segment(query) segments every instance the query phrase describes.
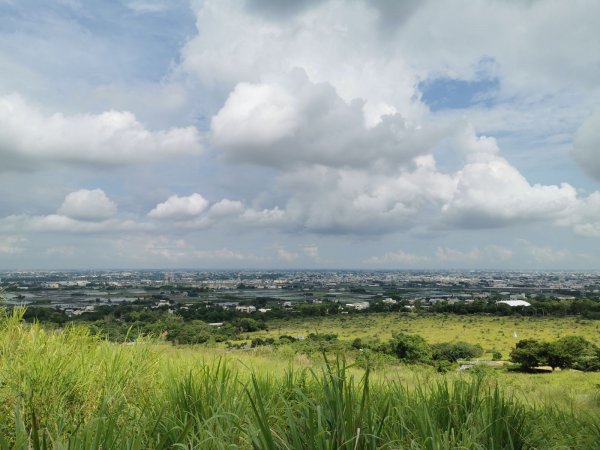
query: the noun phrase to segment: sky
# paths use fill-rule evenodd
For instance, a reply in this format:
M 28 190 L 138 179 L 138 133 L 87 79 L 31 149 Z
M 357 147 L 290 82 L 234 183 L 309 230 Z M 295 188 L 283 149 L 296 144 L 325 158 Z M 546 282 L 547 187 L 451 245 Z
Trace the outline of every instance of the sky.
M 136 268 L 247 269 L 401 269 L 600 270 L 600 2 L 593 0 L 447 0 L 203 0 L 0 0 L 0 270 Z

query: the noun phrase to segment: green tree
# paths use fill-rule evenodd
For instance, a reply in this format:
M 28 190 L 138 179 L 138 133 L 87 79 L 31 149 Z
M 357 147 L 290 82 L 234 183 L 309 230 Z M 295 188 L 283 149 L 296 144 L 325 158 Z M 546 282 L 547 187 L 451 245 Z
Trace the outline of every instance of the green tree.
M 478 357 L 483 354 L 483 348 L 479 345 L 475 345 L 460 341 L 456 342 L 450 342 L 434 344 L 432 346 L 432 356 L 434 360 L 446 360 L 450 362 L 455 362 L 462 359 L 470 359 Z
M 510 357 L 511 361 L 520 365 L 523 369 L 528 369 L 547 364 L 548 343 L 533 339 L 524 339 L 526 340 L 521 340 L 517 343 L 515 349 L 511 350 Z
M 597 347 L 591 342 L 580 336 L 566 336 L 555 341 L 548 345 L 547 361 L 553 370 L 558 367 L 562 369 L 567 368 L 577 368 L 581 365 L 586 365 L 587 361 L 595 358 Z
M 411 335 L 401 332 L 399 333 L 394 333 L 390 343 L 390 347 L 391 353 L 395 354 L 401 360 L 412 363 L 431 361 L 432 355 L 432 350 L 423 337 L 418 335 Z

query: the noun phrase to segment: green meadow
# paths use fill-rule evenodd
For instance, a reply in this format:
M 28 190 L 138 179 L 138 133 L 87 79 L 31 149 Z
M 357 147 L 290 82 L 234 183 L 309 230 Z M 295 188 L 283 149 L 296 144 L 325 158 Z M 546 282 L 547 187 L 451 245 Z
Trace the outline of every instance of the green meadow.
M 8 449 L 303 449 L 460 449 L 600 448 L 600 379 L 597 374 L 566 371 L 543 374 L 514 373 L 491 368 L 466 372 L 437 373 L 432 367 L 388 364 L 373 371 L 355 366 L 342 355 L 304 355 L 283 347 L 263 347 L 247 349 L 228 349 L 223 346 L 174 346 L 147 338 L 125 343 L 114 343 L 91 335 L 85 327 L 67 327 L 59 331 L 22 323 L 22 309 L 0 317 L 0 447 Z M 415 324 L 414 332 L 431 329 L 428 339 L 440 334 L 441 323 L 432 319 L 422 320 L 376 317 L 355 317 L 340 321 L 315 321 L 312 328 L 327 326 L 348 338 L 371 321 L 384 333 L 384 326 Z M 304 322 L 289 323 L 285 331 L 302 330 Z M 454 318 L 452 332 L 459 332 L 463 318 Z M 473 326 L 460 337 L 478 336 Z M 480 325 L 491 327 L 493 322 L 482 318 Z
M 435 343 L 459 340 L 474 344 L 480 344 L 489 356 L 496 350 L 507 358 L 517 341 L 524 339 L 554 340 L 564 336 L 573 335 L 582 336 L 600 346 L 600 321 L 588 320 L 571 317 L 560 318 L 552 317 L 546 318 L 510 316 L 454 315 L 425 315 L 390 313 L 380 314 L 354 314 L 326 317 L 294 318 L 269 322 L 269 330 L 248 334 L 248 337 L 261 336 L 277 337 L 281 335 L 305 336 L 311 333 L 336 333 L 340 340 L 350 341 L 357 338 L 388 340 L 394 331 L 422 335 L 429 343 Z

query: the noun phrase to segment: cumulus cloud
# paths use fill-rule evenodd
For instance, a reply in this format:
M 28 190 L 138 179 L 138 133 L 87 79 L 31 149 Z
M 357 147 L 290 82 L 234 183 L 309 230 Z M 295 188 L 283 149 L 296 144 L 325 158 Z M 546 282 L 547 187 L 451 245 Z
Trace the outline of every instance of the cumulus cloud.
M 237 216 L 243 213 L 244 209 L 242 202 L 234 200 L 223 199 L 211 205 L 207 215 L 212 219 L 221 219 L 230 217 Z
M 415 158 L 412 168 L 403 170 L 394 176 L 353 169 L 337 169 L 318 166 L 295 171 L 282 175 L 279 182 L 281 188 L 293 193 L 285 208 L 286 215 L 299 229 L 322 233 L 347 233 L 370 234 L 405 230 L 414 226 L 419 214 L 430 209 L 434 211 L 445 201 L 449 199 L 454 187 L 453 177 L 441 173 L 436 170 L 433 156 Z
M 457 175 L 457 187 L 451 200 L 443 206 L 443 215 L 447 222 L 467 228 L 488 228 L 501 227 L 521 222 L 556 219 L 567 213 L 577 203 L 577 191 L 566 182 L 559 185 L 530 185 L 520 173 L 503 158 L 497 158 L 486 163 L 468 163 Z
M 330 82 L 345 101 L 362 98 L 375 104 L 386 102 L 410 120 L 420 117 L 425 109 L 415 88 L 419 81 L 435 77 L 459 80 L 474 80 L 487 76 L 502 77 L 498 99 L 524 98 L 530 109 L 546 110 L 550 101 L 535 105 L 529 100 L 555 96 L 560 92 L 577 92 L 587 96 L 600 78 L 600 57 L 588 43 L 598 41 L 600 33 L 594 19 L 600 12 L 600 5 L 587 2 L 564 3 L 553 1 L 526 3 L 463 0 L 452 4 L 420 1 L 387 2 L 353 1 L 294 2 L 294 8 L 284 7 L 289 2 L 262 2 L 249 8 L 241 1 L 209 0 L 201 3 L 197 10 L 198 35 L 189 41 L 182 52 L 181 69 L 199 77 L 205 85 L 229 89 L 241 82 L 259 83 L 266 75 L 283 73 L 295 67 L 304 68 L 313 82 Z M 294 14 L 271 14 L 280 9 Z M 552 52 L 541 52 L 539 48 L 552 48 Z M 567 30 L 558 35 L 556 29 Z M 482 66 L 481 61 L 492 61 Z
M 471 136 L 462 139 L 467 162 L 464 167 L 455 174 L 456 187 L 449 200 L 442 206 L 442 215 L 448 223 L 467 228 L 487 228 L 502 227 L 515 223 L 540 220 L 555 220 L 569 213 L 578 201 L 576 189 L 564 182 L 559 185 L 531 185 L 521 173 L 505 159 L 498 155 L 498 149 L 494 138 Z
M 600 192 L 595 192 L 586 197 L 581 199 L 571 213 L 562 218 L 558 222 L 559 225 L 572 227 L 576 234 L 588 237 L 600 237 Z
M 82 189 L 68 194 L 56 214 L 40 215 L 33 215 L 23 214 L 11 215 L 0 218 L 0 232 L 11 233 L 22 231 L 34 233 L 59 233 L 96 234 L 130 232 L 134 232 L 151 229 L 152 225 L 130 218 L 125 219 L 117 217 L 117 205 L 106 194 L 102 189 Z
M 501 154 L 495 138 L 477 135 L 472 126 L 459 133 L 456 147 L 464 162 L 462 168 L 439 170 L 432 155 L 440 141 L 451 134 L 448 128 L 436 128 L 421 100 L 418 83 L 426 79 L 476 80 L 487 77 L 502 80 L 496 96 L 527 95 L 546 82 L 561 83 L 573 76 L 591 80 L 589 70 L 584 74 L 560 75 L 565 57 L 577 65 L 579 57 L 567 50 L 585 42 L 581 35 L 568 34 L 568 47 L 550 31 L 553 20 L 585 21 L 585 7 L 566 8 L 552 2 L 524 7 L 514 4 L 494 4 L 482 1 L 458 15 L 456 9 L 425 2 L 408 2 L 401 7 L 360 1 L 349 4 L 334 1 L 308 2 L 289 8 L 262 2 L 207 1 L 197 8 L 198 33 L 183 49 L 180 69 L 198 77 L 206 85 L 230 94 L 211 122 L 211 140 L 228 160 L 269 166 L 278 170 L 277 185 L 288 199 L 271 208 L 235 210 L 240 223 L 278 227 L 295 232 L 379 234 L 438 224 L 436 228 L 490 228 L 537 221 L 561 223 L 578 208 L 582 200 L 570 183 L 532 184 Z M 508 23 L 532 23 L 534 28 L 519 28 L 519 47 L 526 46 L 523 54 L 513 52 L 514 45 L 495 38 L 486 32 L 474 43 L 471 30 L 484 25 L 500 32 Z M 540 54 L 536 44 L 543 37 L 555 42 L 556 54 Z M 440 33 L 426 32 L 432 19 Z M 587 28 L 583 35 L 590 39 L 597 32 Z M 523 73 L 540 75 L 540 79 L 523 77 Z M 505 111 L 501 120 L 507 124 Z
M 347 104 L 329 83 L 316 84 L 309 81 L 304 72 L 298 69 L 289 76 L 267 83 L 256 84 L 244 83 L 238 84 L 221 109 L 212 119 L 211 130 L 214 144 L 231 160 L 282 168 L 303 164 L 318 164 L 336 167 L 361 167 L 382 164 L 403 164 L 416 156 L 430 151 L 444 134 L 441 130 L 417 128 L 408 124 L 393 108 L 384 106 L 377 110 L 369 110 L 368 117 L 364 115 L 365 102 L 357 99 Z
M 45 216 L 11 215 L 0 219 L 0 231 L 13 232 L 17 230 L 39 233 L 75 233 L 92 234 L 122 232 L 135 232 L 150 228 L 145 224 L 140 223 L 133 220 L 110 219 L 101 221 L 80 220 L 57 214 L 53 214 Z
M 116 204 L 108 198 L 103 190 L 99 189 L 89 190 L 83 189 L 67 195 L 62 205 L 57 212 L 62 215 L 72 219 L 88 221 L 99 221 L 108 219 L 116 214 L 117 210 Z
M 159 204 L 148 213 L 148 217 L 156 219 L 181 220 L 193 218 L 205 211 L 209 204 L 208 200 L 207 200 L 198 193 L 195 193 L 189 196 L 183 197 L 175 195 L 171 196 L 164 202 Z
M 586 120 L 578 129 L 574 135 L 572 153 L 575 159 L 586 173 L 600 181 L 600 113 L 595 113 Z
M 75 165 L 112 166 L 167 159 L 165 166 L 148 166 L 148 172 L 120 178 L 124 171 L 113 171 L 99 185 L 115 182 L 120 208 L 102 192 L 82 190 L 69 195 L 54 215 L 34 215 L 48 203 L 32 189 L 27 195 L 36 200 L 19 210 L 17 200 L 0 202 L 0 209 L 11 216 L 0 219 L 0 231 L 11 236 L 25 233 L 125 233 L 123 255 L 133 253 L 190 265 L 204 261 L 257 262 L 248 251 L 196 248 L 187 237 L 251 229 L 257 241 L 270 233 L 280 238 L 302 234 L 307 243 L 317 234 L 351 235 L 339 239 L 359 247 L 383 234 L 417 230 L 437 241 L 438 250 L 423 256 L 399 250 L 367 259 L 373 264 L 419 264 L 438 265 L 512 260 L 512 250 L 497 246 L 447 245 L 442 234 L 457 228 L 477 229 L 536 223 L 568 227 L 580 236 L 600 237 L 600 192 L 585 196 L 561 179 L 536 185 L 516 168 L 529 165 L 539 147 L 555 170 L 568 156 L 566 151 L 575 127 L 572 155 L 589 174 L 600 180 L 598 114 L 584 119 L 597 106 L 600 54 L 588 43 L 598 41 L 600 28 L 596 26 L 600 5 L 592 2 L 507 2 L 460 0 L 452 4 L 423 1 L 388 2 L 323 0 L 276 1 L 266 0 L 205 0 L 194 4 L 198 33 L 186 43 L 167 78 L 156 68 L 142 81 L 136 58 L 136 69 L 117 79 L 109 73 L 98 74 L 100 86 L 80 75 L 85 88 L 76 87 L 59 111 L 41 106 L 46 101 L 61 101 L 56 94 L 44 94 L 44 85 L 56 87 L 57 63 L 43 72 L 10 55 L 3 67 L 12 74 L 11 61 L 21 61 L 35 79 L 6 84 L 5 92 L 16 90 L 36 95 L 36 104 L 16 95 L 0 96 L 0 172 L 62 167 L 73 182 L 84 183 L 90 172 Z M 236 168 L 236 175 L 207 188 L 213 198 L 221 188 L 227 198 L 210 203 L 199 194 L 172 197 L 140 213 L 126 209 L 182 186 L 197 185 L 199 175 L 207 185 L 229 170 L 230 161 L 264 166 Z M 192 119 L 202 126 L 213 149 L 201 174 L 192 165 L 178 166 L 172 156 L 200 154 L 202 137 L 194 127 L 168 128 Z M 443 97 L 445 86 L 469 89 L 476 84 L 484 91 L 465 94 L 481 101 L 477 107 L 447 104 L 450 112 L 436 109 L 431 97 Z M 319 261 L 319 248 L 311 245 L 285 248 L 266 245 L 272 261 Z M 141 20 L 155 20 L 166 3 L 153 0 L 128 0 L 123 4 Z M 98 48 L 107 45 L 100 37 L 82 66 L 97 68 Z M 560 256 L 560 250 L 531 250 L 542 259 Z M 503 153 L 494 138 L 476 134 L 502 135 Z M 49 54 L 41 67 L 62 59 Z M 319 238 L 319 247 L 327 251 L 328 236 Z M 547 179 L 552 176 L 536 166 L 536 173 Z M 10 47 L 23 49 L 19 37 Z M 19 247 L 19 242 L 6 243 L 5 249 Z M 466 120 L 476 124 L 462 132 Z M 2 184 L 12 194 L 11 180 Z M 95 112 L 87 114 L 66 113 L 74 110 Z M 135 235 L 136 245 L 125 247 Z M 223 226 L 225 231 L 207 230 Z
M 258 209 L 252 208 L 245 209 L 239 218 L 239 222 L 244 225 L 248 225 L 260 227 L 284 227 L 289 221 L 285 211 L 276 206 L 273 208 Z
M 135 117 L 132 113 L 124 111 L 107 111 L 100 114 L 81 114 L 68 116 L 61 113 L 46 113 L 17 95 L 0 96 L 0 154 L 3 160 L 2 169 L 13 169 L 30 170 L 44 163 L 53 162 L 99 165 L 115 165 L 141 163 L 181 155 L 198 154 L 201 150 L 199 133 L 194 127 L 176 128 L 159 131 L 149 131 Z
M 274 20 L 272 15 L 259 12 L 279 9 L 274 6 L 267 8 L 250 8 L 260 13 L 249 13 L 242 2 L 224 0 L 212 1 L 202 2 L 197 11 L 198 35 L 189 41 L 182 51 L 180 69 L 199 78 L 204 85 L 223 90 L 231 89 L 240 82 L 261 83 L 269 76 L 284 74 L 295 68 L 302 68 L 314 83 L 329 82 L 347 103 L 358 97 L 377 104 L 382 102 L 392 105 L 405 117 L 419 116 L 425 109 L 415 97 L 414 87 L 417 81 L 417 74 L 408 67 L 402 54 L 380 40 L 379 11 L 368 4 L 361 2 L 306 2 L 302 8 L 293 7 L 295 15 L 287 15 L 281 20 Z

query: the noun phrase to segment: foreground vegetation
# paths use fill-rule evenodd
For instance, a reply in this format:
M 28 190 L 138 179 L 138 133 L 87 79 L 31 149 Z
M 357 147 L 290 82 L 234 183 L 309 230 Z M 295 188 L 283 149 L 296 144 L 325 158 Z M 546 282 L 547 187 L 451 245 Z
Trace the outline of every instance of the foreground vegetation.
M 235 363 L 240 350 L 220 358 L 225 349 L 196 349 L 172 347 L 142 339 L 126 344 L 112 343 L 91 335 L 87 328 L 70 326 L 58 332 L 22 322 L 23 310 L 15 309 L 9 316 L 5 311 L 0 319 L 0 448 L 97 449 L 197 448 L 316 449 L 423 448 L 432 449 L 465 448 L 475 449 L 574 448 L 600 448 L 599 396 L 593 394 L 568 407 L 547 396 L 525 395 L 496 376 L 480 371 L 470 375 L 438 375 L 426 368 L 393 366 L 376 373 L 349 367 L 342 357 L 331 355 L 310 361 L 290 360 L 294 365 L 275 360 L 271 349 L 254 348 L 243 357 L 244 364 Z

